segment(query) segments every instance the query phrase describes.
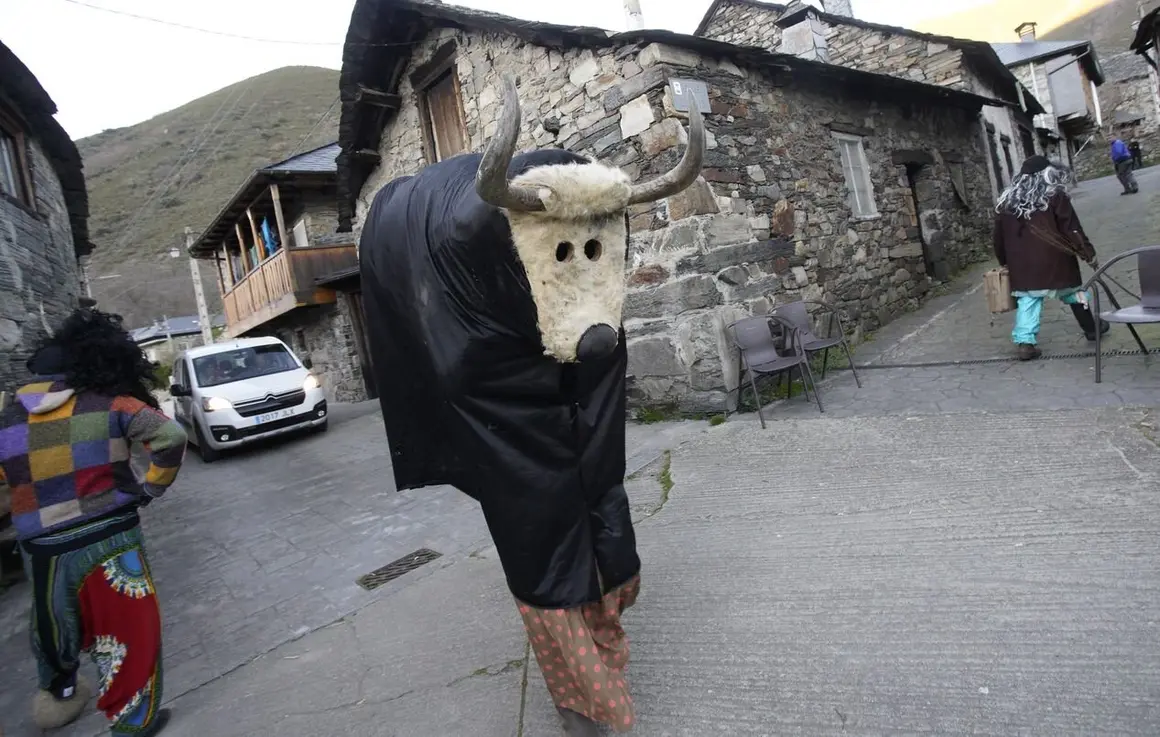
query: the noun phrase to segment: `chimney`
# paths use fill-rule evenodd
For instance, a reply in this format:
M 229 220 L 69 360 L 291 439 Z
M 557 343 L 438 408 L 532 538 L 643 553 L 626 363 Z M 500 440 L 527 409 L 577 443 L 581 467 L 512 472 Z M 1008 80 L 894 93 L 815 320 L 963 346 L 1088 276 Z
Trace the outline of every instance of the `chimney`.
M 824 13 L 853 18 L 854 16 L 851 5 L 851 0 L 801 0 L 803 4 L 814 8 Z
M 1019 37 L 1021 42 L 1036 42 L 1036 30 L 1037 24 L 1033 22 L 1025 22 L 1018 26 L 1015 30 Z
M 626 15 L 628 31 L 644 30 L 644 22 L 639 0 L 624 0 L 624 6 Z
M 854 18 L 855 16 L 852 9 L 852 4 L 851 0 L 824 0 L 825 12 L 833 15 Z

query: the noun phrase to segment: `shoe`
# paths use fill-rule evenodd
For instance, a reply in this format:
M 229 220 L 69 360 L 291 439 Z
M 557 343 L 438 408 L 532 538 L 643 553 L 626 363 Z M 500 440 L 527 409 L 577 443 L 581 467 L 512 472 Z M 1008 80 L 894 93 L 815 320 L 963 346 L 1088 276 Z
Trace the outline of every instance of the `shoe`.
M 161 732 L 169 722 L 171 715 L 171 709 L 163 708 L 158 711 L 155 716 L 153 721 L 145 731 L 139 733 L 140 737 L 153 737 Z
M 601 732 L 597 723 L 587 717 L 569 709 L 557 707 L 562 722 L 563 734 L 567 737 L 600 737 Z
M 1019 344 L 1017 347 L 1019 360 L 1024 361 L 1029 361 L 1037 358 L 1041 356 L 1042 352 L 1036 345 L 1028 344 Z
M 57 729 L 72 723 L 82 715 L 93 693 L 92 684 L 82 676 L 78 675 L 72 696 L 58 700 L 50 691 L 40 690 L 33 699 L 33 721 L 42 730 Z
M 1101 319 L 1100 324 L 1100 335 L 1106 335 L 1110 330 L 1111 324 Z M 1097 335 L 1093 332 L 1085 331 L 1085 336 L 1088 341 L 1095 342 Z

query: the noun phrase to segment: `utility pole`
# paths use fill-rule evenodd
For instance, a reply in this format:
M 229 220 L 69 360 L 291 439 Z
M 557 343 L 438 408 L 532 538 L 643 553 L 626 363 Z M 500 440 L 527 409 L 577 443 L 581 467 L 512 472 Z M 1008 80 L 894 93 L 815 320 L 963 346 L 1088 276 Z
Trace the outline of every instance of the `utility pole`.
M 171 331 L 170 323 L 167 315 L 163 315 L 163 324 L 167 341 L 167 347 L 170 358 L 168 360 L 173 360 L 176 356 L 176 352 Z
M 194 242 L 193 228 L 185 227 L 185 241 L 186 251 L 188 255 L 198 312 L 198 318 L 204 345 L 209 345 L 213 343 L 212 325 L 204 293 L 198 261 L 190 252 Z
M 624 0 L 624 6 L 627 19 L 627 26 L 629 31 L 643 30 L 645 27 L 639 0 Z

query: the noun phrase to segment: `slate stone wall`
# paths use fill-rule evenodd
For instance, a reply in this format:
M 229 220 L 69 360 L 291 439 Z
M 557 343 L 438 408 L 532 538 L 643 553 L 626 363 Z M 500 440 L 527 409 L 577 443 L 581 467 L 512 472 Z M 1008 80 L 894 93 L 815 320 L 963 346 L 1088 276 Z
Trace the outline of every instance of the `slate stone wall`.
M 720 410 L 734 381 L 738 358 L 723 328 L 737 318 L 797 299 L 825 300 L 843 310 L 854 333 L 869 331 L 922 303 L 930 288 L 923 237 L 950 272 L 986 256 L 989 241 L 991 192 L 975 112 L 880 102 L 872 89 L 856 97 L 813 80 L 801 83 L 667 46 L 624 47 L 597 54 L 583 50 L 558 51 L 526 44 L 514 38 L 446 30 L 437 33 L 415 49 L 414 63 L 422 64 L 441 45 L 454 37 L 470 148 L 480 151 L 494 130 L 499 108 L 500 73 L 518 75 L 523 111 L 520 148 L 560 146 L 621 167 L 637 180 L 654 177 L 677 163 L 687 137 L 684 116 L 674 110 L 668 79 L 691 78 L 706 82 L 713 108 L 706 117 L 709 147 L 704 175 L 687 191 L 662 202 L 632 208 L 625 323 L 628 332 L 632 400 L 642 404 L 674 403 L 687 410 Z M 403 110 L 385 129 L 380 147 L 383 163 L 367 182 L 359 198 L 359 223 L 376 191 L 396 176 L 414 173 L 425 164 L 414 91 L 402 83 Z M 864 220 L 852 217 L 834 131 L 864 135 L 879 217 Z M 894 162 L 898 151 L 927 153 L 917 171 L 922 208 L 918 208 L 905 164 Z M 952 170 L 962 183 L 962 200 L 951 183 Z
M 81 276 L 75 252 L 69 218 L 59 179 L 39 144 L 31 139 L 29 147 L 29 161 L 33 180 L 34 198 L 31 208 L 0 194 L 0 391 L 12 391 L 28 379 L 24 364 L 36 342 L 55 327 L 78 306 L 81 293 Z

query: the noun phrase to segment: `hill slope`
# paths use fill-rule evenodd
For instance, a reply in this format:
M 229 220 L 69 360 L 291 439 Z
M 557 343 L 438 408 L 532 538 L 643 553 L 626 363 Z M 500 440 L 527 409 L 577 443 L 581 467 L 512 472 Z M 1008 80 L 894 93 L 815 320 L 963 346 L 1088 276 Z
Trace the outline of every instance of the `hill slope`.
M 983 41 L 1012 43 L 1019 40 L 1014 29 L 1023 22 L 1036 22 L 1039 37 L 1043 38 L 1056 29 L 1101 12 L 1107 5 L 1119 5 L 1122 0 L 988 0 L 967 10 L 915 23 L 917 30 Z M 1127 0 L 1127 4 L 1135 6 L 1135 0 Z
M 205 228 L 254 169 L 337 139 L 338 112 L 338 71 L 311 67 L 287 67 L 247 79 L 139 124 L 102 133 L 76 142 L 84 159 L 91 209 L 90 230 L 96 247 L 89 270 L 93 280 L 93 293 L 103 308 L 121 312 L 129 326 L 143 325 L 163 316 L 197 314 L 187 259 L 170 259 L 168 249 L 184 243 L 183 229 L 190 225 L 196 234 Z M 203 281 L 212 311 L 221 309 L 214 269 L 203 268 Z

